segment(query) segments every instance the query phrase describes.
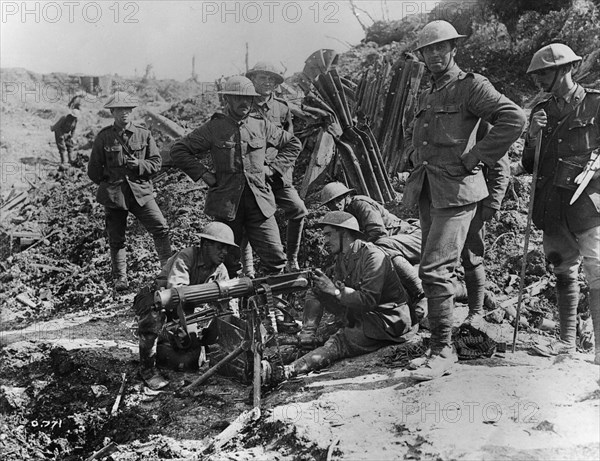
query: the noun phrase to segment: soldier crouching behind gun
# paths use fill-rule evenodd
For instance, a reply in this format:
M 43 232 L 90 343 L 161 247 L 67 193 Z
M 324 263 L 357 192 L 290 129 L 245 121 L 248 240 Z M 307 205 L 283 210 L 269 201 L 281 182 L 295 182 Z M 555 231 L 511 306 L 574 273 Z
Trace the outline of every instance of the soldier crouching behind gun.
M 161 375 L 156 367 L 156 354 L 159 335 L 168 320 L 173 320 L 178 317 L 174 310 L 166 311 L 157 311 L 154 307 L 154 288 L 170 288 L 207 283 L 213 281 L 229 280 L 228 272 L 223 263 L 230 248 L 238 246 L 234 243 L 234 235 L 232 229 L 224 223 L 212 222 L 205 227 L 203 232 L 199 234 L 201 238 L 200 246 L 188 247 L 172 256 L 167 262 L 155 281 L 155 287 L 148 287 L 141 290 L 134 300 L 134 310 L 139 318 L 138 325 L 139 349 L 141 366 L 140 375 L 148 387 L 154 390 L 160 389 L 168 385 L 168 381 Z M 193 313 L 195 305 L 183 304 L 185 315 Z
M 319 224 L 325 238 L 326 247 L 336 258 L 332 278 L 317 269 L 313 277 L 313 288 L 308 291 L 304 311 L 304 319 L 300 338 L 304 344 L 310 336 L 316 338 L 316 331 L 325 309 L 342 318 L 345 326 L 328 339 L 326 343 L 290 364 L 282 367 L 267 367 L 266 373 L 271 381 L 275 382 L 330 365 L 334 361 L 375 351 L 387 345 L 405 342 L 415 332 L 417 327 L 411 327 L 411 317 L 406 294 L 387 254 L 373 244 L 360 239 L 361 234 L 356 218 L 347 212 L 333 211 L 326 214 Z

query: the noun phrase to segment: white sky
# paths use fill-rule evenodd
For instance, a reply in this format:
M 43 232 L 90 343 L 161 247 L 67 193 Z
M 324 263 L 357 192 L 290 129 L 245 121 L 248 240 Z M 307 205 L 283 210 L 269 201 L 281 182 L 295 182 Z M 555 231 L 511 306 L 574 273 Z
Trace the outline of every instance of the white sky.
M 123 76 L 143 75 L 147 64 L 152 63 L 156 77 L 184 80 L 190 77 L 192 55 L 196 56 L 196 71 L 201 81 L 212 81 L 221 75 L 227 76 L 245 70 L 245 42 L 249 43 L 249 66 L 260 60 L 282 63 L 288 68 L 286 75 L 302 70 L 306 58 L 319 48 L 332 48 L 339 52 L 348 50 L 346 43 L 356 45 L 365 36 L 347 1 L 280 0 L 240 1 L 172 1 L 160 0 L 126 1 L 2 1 L 0 67 L 21 67 L 38 73 L 61 72 L 100 75 L 117 73 Z M 401 19 L 411 13 L 432 11 L 435 1 L 359 0 L 355 4 L 369 12 L 374 19 L 381 19 L 385 7 L 391 19 Z M 363 14 L 363 22 L 370 26 L 371 21 Z

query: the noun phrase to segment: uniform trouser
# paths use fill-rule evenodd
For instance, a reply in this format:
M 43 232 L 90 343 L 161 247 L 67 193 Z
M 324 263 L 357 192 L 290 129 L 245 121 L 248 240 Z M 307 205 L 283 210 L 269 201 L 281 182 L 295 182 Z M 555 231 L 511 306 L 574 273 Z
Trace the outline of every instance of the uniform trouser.
M 439 349 L 451 344 L 451 330 L 453 321 L 454 299 L 454 283 L 456 279 L 456 268 L 467 237 L 468 230 L 476 210 L 476 203 L 456 207 L 442 208 L 434 208 L 430 200 L 428 192 L 424 190 L 420 197 L 419 208 L 421 227 L 423 236 L 422 245 L 422 255 L 419 273 L 428 302 L 432 349 Z
M 343 328 L 330 337 L 323 346 L 317 348 L 301 357 L 292 363 L 291 366 L 295 374 L 307 373 L 330 365 L 334 362 L 341 359 L 361 355 L 375 351 L 385 346 L 390 344 L 390 342 L 369 338 L 363 334 L 361 325 L 353 328 Z
M 600 288 L 600 226 L 578 232 L 572 232 L 566 223 L 556 223 L 553 227 L 551 233 L 545 231 L 543 237 L 543 245 L 546 258 L 553 264 L 555 273 L 557 277 L 557 295 L 560 321 L 561 339 L 571 343 L 575 342 L 575 329 L 577 308 L 579 299 L 578 272 L 581 256 L 583 263 L 583 271 L 588 282 L 590 290 L 589 307 L 594 327 L 597 348 L 600 344 L 600 306 L 598 302 L 598 292 Z
M 301 236 L 304 222 L 304 218 L 308 215 L 308 211 L 303 201 L 296 190 L 293 186 L 283 181 L 280 176 L 276 176 L 271 183 L 272 190 L 274 194 L 277 206 L 284 212 L 285 219 L 288 221 L 286 244 L 287 259 L 296 258 L 300 247 Z M 252 250 L 248 248 L 247 239 L 241 244 L 243 264 L 247 272 L 253 273 Z
M 420 229 L 417 229 L 411 233 L 400 233 L 387 237 L 383 237 L 377 240 L 375 244 L 390 254 L 398 254 L 402 256 L 413 265 L 419 264 L 421 257 L 422 233 Z
M 486 277 L 483 263 L 485 250 L 485 223 L 482 218 L 482 211 L 483 205 L 479 202 L 476 212 L 470 225 L 464 247 L 461 254 L 462 264 L 465 270 L 465 282 L 469 307 L 469 311 L 473 313 L 481 312 L 483 308 Z
M 72 156 L 72 152 L 74 145 L 73 139 L 70 133 L 61 133 L 55 130 L 55 138 L 61 161 L 61 163 L 65 163 L 65 153 L 67 153 L 67 157 L 69 162 L 73 162 Z
M 158 312 L 156 310 L 150 309 L 147 313 L 139 317 L 138 322 L 138 330 L 139 352 L 140 360 L 142 367 L 147 369 L 155 366 L 158 337 L 167 320 L 166 314 L 162 311 Z M 151 303 L 153 295 L 151 292 L 147 297 L 147 302 Z
M 169 240 L 169 228 L 166 221 L 155 200 L 153 198 L 141 207 L 135 200 L 128 200 L 128 204 L 129 210 L 124 210 L 105 207 L 105 219 L 110 248 L 112 252 L 117 252 L 125 248 L 127 221 L 129 211 L 133 214 L 153 237 L 158 256 L 162 265 L 171 256 L 171 252 Z
M 233 231 L 236 244 L 240 245 L 245 234 L 248 240 L 258 255 L 263 266 L 267 273 L 279 273 L 284 269 L 286 262 L 286 258 L 281 241 L 280 235 L 276 220 L 274 215 L 267 218 L 262 213 L 251 190 L 247 187 L 245 187 L 241 197 L 237 213 L 234 219 L 230 221 L 219 219 L 221 221 L 229 225 Z M 233 271 L 231 267 L 236 265 L 230 256 L 227 260 L 226 264 L 231 276 Z

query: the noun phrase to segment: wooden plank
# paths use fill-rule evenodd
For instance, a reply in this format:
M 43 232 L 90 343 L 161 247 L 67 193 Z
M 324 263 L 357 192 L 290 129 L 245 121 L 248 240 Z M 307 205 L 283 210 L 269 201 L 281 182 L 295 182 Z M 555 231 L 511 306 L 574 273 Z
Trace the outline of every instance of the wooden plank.
M 322 175 L 329 166 L 335 155 L 335 142 L 333 136 L 325 130 L 321 130 L 317 137 L 309 165 L 303 178 L 302 184 L 300 188 L 299 195 L 304 199 L 306 196 L 311 185 L 318 177 Z

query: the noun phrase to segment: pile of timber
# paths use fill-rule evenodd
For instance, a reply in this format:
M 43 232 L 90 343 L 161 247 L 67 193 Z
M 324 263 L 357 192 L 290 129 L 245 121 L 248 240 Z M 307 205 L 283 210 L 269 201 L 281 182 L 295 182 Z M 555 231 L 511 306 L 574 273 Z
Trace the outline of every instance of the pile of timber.
M 307 130 L 296 134 L 300 137 L 313 135 L 316 140 L 309 165 L 300 188 L 300 196 L 305 197 L 310 186 L 325 174 L 342 181 L 362 195 L 366 195 L 384 204 L 394 201 L 397 197 L 389 178 L 406 169 L 405 131 L 411 119 L 425 66 L 411 55 L 407 55 L 404 59 L 396 63 L 386 60 L 364 71 L 358 84 L 339 75 L 335 66 L 311 76 L 311 87 L 303 87 L 306 93 L 302 105 L 302 113 L 310 115 L 319 121 L 310 125 Z
M 360 194 L 368 196 L 382 203 L 394 201 L 396 196 L 385 170 L 377 142 L 368 124 L 359 124 L 354 120 L 356 84 L 348 79 L 339 76 L 338 71 L 334 68 L 316 76 L 312 83 L 312 90 L 304 97 L 302 109 L 307 112 L 327 118 L 330 122 L 326 130 L 319 133 L 314 152 L 301 189 L 301 196 L 321 170 L 332 162 L 340 164 L 341 180 Z M 335 152 L 331 149 L 335 144 Z
M 414 59 L 409 58 L 393 66 L 390 62 L 385 62 L 365 71 L 358 86 L 356 109 L 358 119 L 364 119 L 374 132 L 380 148 L 387 172 L 392 175 L 405 170 L 407 160 L 405 155 L 404 134 L 411 116 L 424 70 L 424 64 Z

